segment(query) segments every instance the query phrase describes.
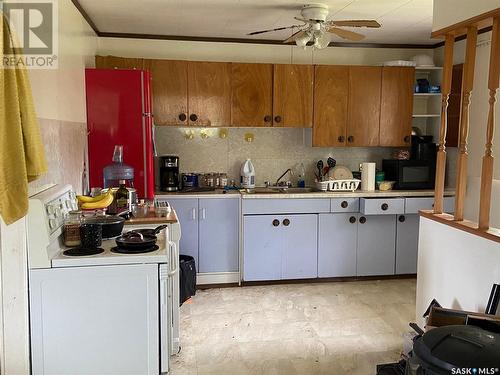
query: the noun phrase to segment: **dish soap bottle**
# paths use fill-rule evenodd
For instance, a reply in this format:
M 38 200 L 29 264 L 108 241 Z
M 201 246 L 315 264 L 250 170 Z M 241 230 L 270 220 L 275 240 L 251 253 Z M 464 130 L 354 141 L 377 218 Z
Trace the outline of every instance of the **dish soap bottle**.
M 298 168 L 298 176 L 297 187 L 301 188 L 305 188 L 305 169 L 303 163 L 301 163 Z
M 255 188 L 255 170 L 253 165 L 250 159 L 247 159 L 243 164 L 241 168 L 240 179 L 240 183 L 241 187 L 247 189 L 251 189 Z

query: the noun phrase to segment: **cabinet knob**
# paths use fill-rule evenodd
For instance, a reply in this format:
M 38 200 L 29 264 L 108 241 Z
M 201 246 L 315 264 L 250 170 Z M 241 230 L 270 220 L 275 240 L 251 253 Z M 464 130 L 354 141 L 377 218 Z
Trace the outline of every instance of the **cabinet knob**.
M 280 220 L 274 219 L 272 223 L 272 225 L 276 227 L 279 226 L 280 222 L 278 221 Z
M 271 122 L 272 120 L 272 116 L 268 115 L 267 114 L 264 118 L 264 122 Z
M 179 114 L 178 119 L 179 117 L 179 120 L 183 122 L 186 121 L 187 117 L 188 116 L 184 113 L 180 113 L 182 114 Z
M 401 223 L 404 222 L 405 222 L 405 216 L 404 215 L 400 215 L 398 219 L 400 223 L 401 221 Z
M 284 219 L 283 221 L 283 225 L 285 226 L 289 226 L 290 224 L 290 220 L 288 219 Z
M 194 122 L 197 121 L 198 117 L 196 114 L 195 114 L 191 114 L 189 118 L 191 122 L 192 121 Z
M 359 220 L 360 223 L 362 224 L 366 223 L 366 217 L 362 216 Z
M 389 207 L 387 203 L 384 203 L 381 205 L 381 209 L 384 211 L 388 210 Z
M 346 201 L 342 201 L 341 203 L 341 207 L 343 208 L 347 208 L 348 206 L 348 202 Z
M 344 143 L 345 141 L 345 137 L 343 136 L 339 136 L 338 138 L 338 142 L 340 143 Z
M 349 221 L 352 225 L 353 224 L 356 222 L 356 218 L 355 216 L 351 216 L 349 219 Z
M 405 136 L 404 139 L 405 144 L 406 143 L 410 143 L 411 137 L 409 136 Z
M 349 143 L 352 143 L 354 141 L 354 137 L 352 136 L 348 136 L 347 140 L 348 140 Z
M 275 116 L 274 120 L 276 123 L 280 123 L 282 119 L 282 117 L 280 116 Z

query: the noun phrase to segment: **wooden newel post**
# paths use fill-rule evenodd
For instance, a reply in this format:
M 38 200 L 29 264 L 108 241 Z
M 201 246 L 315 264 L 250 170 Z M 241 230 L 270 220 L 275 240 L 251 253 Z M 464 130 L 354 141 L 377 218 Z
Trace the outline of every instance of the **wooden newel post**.
M 445 40 L 444 61 L 442 88 L 441 119 L 436 167 L 435 196 L 434 209 L 434 213 L 439 214 L 443 213 L 443 201 L 445 177 L 446 159 L 446 148 L 447 112 L 448 103 L 451 87 L 453 61 L 454 35 L 448 33 Z
M 463 67 L 463 74 L 461 96 L 460 131 L 460 135 L 459 154 L 457 164 L 456 197 L 455 206 L 455 212 L 454 219 L 457 221 L 464 221 L 464 207 L 467 179 L 468 146 L 469 124 L 469 116 L 470 98 L 473 87 L 477 38 L 477 27 L 471 25 L 467 30 L 466 50 L 465 59 Z
M 500 73 L 500 17 L 495 17 L 493 21 L 490 58 L 488 87 L 489 91 L 489 107 L 486 138 L 485 152 L 482 163 L 481 184 L 480 195 L 479 218 L 479 230 L 489 230 L 491 202 L 491 195 L 493 176 L 493 172 L 494 158 L 492 154 L 493 139 L 495 123 L 494 116 L 495 108 L 496 92 L 499 87 Z

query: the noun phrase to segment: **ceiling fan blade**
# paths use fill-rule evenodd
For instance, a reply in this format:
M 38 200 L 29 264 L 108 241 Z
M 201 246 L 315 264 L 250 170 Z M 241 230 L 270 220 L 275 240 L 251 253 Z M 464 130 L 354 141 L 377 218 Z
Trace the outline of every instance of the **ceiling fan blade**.
M 345 20 L 339 21 L 331 20 L 326 23 L 332 26 L 345 27 L 362 27 L 375 28 L 379 28 L 382 26 L 375 20 Z
M 292 42 L 296 41 L 295 40 L 303 35 L 304 35 L 305 31 L 303 30 L 299 30 L 290 36 L 290 37 L 283 41 L 284 44 Z
M 289 29 L 301 27 L 302 26 L 296 25 L 291 25 L 293 26 L 281 27 L 272 29 L 257 31 L 246 34 L 249 35 L 255 35 L 264 33 L 271 32 L 279 31 Z
M 327 32 L 333 33 L 345 39 L 347 39 L 353 41 L 359 41 L 365 38 L 365 36 L 361 34 L 346 30 L 334 27 L 331 27 L 327 28 Z

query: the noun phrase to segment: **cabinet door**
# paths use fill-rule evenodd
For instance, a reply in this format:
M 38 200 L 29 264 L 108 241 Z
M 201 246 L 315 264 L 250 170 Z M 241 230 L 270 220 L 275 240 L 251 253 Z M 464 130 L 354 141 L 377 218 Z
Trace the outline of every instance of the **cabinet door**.
M 314 80 L 313 73 L 315 68 L 311 65 L 281 64 L 276 64 L 274 67 L 273 114 L 273 125 L 281 127 L 297 127 L 301 128 L 312 127 L 313 119 L 313 84 Z
M 281 263 L 283 242 L 283 238 L 281 230 L 281 222 L 283 217 L 275 215 L 248 215 L 244 217 L 243 271 L 243 277 L 245 281 L 272 280 L 277 280 L 281 279 Z
M 202 62 L 188 62 L 188 105 L 189 113 L 188 120 L 190 125 L 199 126 L 229 126 L 231 123 L 230 119 L 231 115 L 231 63 Z
M 349 110 L 347 130 L 347 146 L 378 146 L 379 142 L 380 100 L 382 67 L 349 66 Z
M 392 147 L 410 146 L 412 125 L 413 97 L 415 74 L 415 69 L 412 67 L 382 67 L 382 74 L 381 104 L 380 117 L 380 145 Z
M 359 220 L 358 231 L 357 262 L 357 276 L 384 275 L 393 275 L 395 271 L 395 253 L 396 231 L 396 215 L 369 215 L 367 216 L 360 216 Z
M 283 216 L 280 224 L 281 232 L 283 237 L 282 258 L 282 279 L 293 279 L 316 278 L 318 274 L 317 269 L 317 241 L 318 215 L 314 214 L 306 214 L 304 215 L 287 215 Z
M 156 125 L 185 125 L 188 123 L 187 118 L 187 61 L 163 60 L 147 60 L 145 65 L 151 71 L 153 94 L 153 110 L 154 116 L 153 120 Z
M 398 215 L 396 243 L 396 274 L 413 274 L 417 273 L 418 244 L 419 226 L 419 214 L 413 214 L 411 215 Z
M 233 126 L 272 126 L 273 67 L 273 64 L 262 64 L 232 63 L 232 90 L 231 117 Z
M 180 245 L 179 254 L 192 256 L 195 260 L 198 273 L 199 271 L 198 232 L 198 198 L 183 198 L 173 199 L 169 197 L 166 199 L 175 210 L 181 226 L 181 237 L 179 247 Z
M 349 74 L 349 68 L 346 66 L 315 66 L 314 93 L 314 114 L 313 137 L 312 144 L 317 147 L 342 146 L 346 146 L 346 132 L 348 108 Z
M 318 254 L 318 277 L 347 277 L 356 275 L 356 256 L 357 234 L 357 224 L 358 214 L 350 213 L 339 213 L 335 214 L 319 214 L 319 221 Z
M 145 69 L 144 59 L 140 58 L 128 58 L 112 56 L 95 56 L 95 64 L 96 68 L 117 69 L 136 69 L 140 70 Z
M 238 271 L 238 237 L 239 227 L 238 223 L 239 213 L 239 199 L 209 199 L 199 199 L 199 272 L 231 272 Z

